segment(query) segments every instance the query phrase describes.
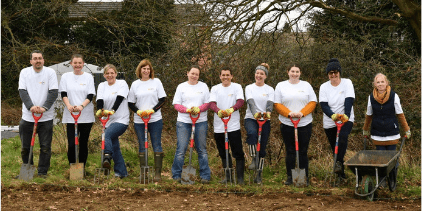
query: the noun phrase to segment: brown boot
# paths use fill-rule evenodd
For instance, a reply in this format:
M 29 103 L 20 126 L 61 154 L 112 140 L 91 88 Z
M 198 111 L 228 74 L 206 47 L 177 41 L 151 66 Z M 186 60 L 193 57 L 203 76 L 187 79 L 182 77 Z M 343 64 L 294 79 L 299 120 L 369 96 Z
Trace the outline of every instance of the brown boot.
M 154 153 L 155 169 L 155 173 L 154 182 L 158 182 L 161 181 L 161 175 L 162 165 L 164 154 L 163 152 L 156 152 Z

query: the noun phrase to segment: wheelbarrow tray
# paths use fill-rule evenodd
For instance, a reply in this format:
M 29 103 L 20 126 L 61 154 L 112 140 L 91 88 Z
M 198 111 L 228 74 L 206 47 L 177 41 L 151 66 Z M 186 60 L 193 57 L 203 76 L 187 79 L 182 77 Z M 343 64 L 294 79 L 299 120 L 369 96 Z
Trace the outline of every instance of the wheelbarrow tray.
M 346 166 L 355 174 L 357 168 L 359 176 L 367 175 L 376 176 L 376 169 L 378 169 L 378 176 L 381 178 L 386 177 L 391 170 L 395 167 L 397 159 L 398 159 L 400 154 L 399 151 L 377 150 L 364 150 L 360 151 L 347 161 L 343 164 Z

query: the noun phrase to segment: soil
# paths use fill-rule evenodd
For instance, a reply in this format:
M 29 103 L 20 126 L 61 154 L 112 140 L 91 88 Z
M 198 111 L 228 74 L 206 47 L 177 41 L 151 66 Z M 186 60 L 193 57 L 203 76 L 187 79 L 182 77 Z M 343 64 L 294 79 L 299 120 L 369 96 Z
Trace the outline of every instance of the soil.
M 107 189 L 85 188 L 61 186 L 30 184 L 25 186 L 15 187 L 2 187 L 1 194 L 1 209 L 4 210 L 334 210 L 338 211 L 355 210 L 421 210 L 421 203 L 420 199 L 412 200 L 381 200 L 369 202 L 360 198 L 356 198 L 345 196 L 326 196 L 317 194 L 311 195 L 307 195 L 299 193 L 268 193 L 264 194 L 242 193 L 202 193 L 191 191 L 156 191 L 144 189 Z

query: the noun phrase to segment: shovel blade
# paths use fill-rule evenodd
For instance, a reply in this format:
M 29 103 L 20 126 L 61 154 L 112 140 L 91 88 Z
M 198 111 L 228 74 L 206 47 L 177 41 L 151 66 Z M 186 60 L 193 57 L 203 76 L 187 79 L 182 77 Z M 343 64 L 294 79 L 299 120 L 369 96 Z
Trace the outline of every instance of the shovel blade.
M 194 184 L 196 177 L 196 171 L 194 167 L 190 165 L 187 166 L 183 166 L 182 170 L 181 179 L 181 183 L 184 184 Z
M 304 169 L 294 168 L 296 169 L 292 169 L 292 177 L 293 183 L 295 187 L 302 187 L 306 186 L 306 173 L 305 169 Z
M 26 181 L 28 181 L 32 180 L 35 172 L 36 168 L 34 165 L 28 164 L 22 164 L 19 175 L 19 179 Z
M 70 180 L 82 180 L 84 177 L 84 163 L 72 163 L 74 164 L 70 164 Z

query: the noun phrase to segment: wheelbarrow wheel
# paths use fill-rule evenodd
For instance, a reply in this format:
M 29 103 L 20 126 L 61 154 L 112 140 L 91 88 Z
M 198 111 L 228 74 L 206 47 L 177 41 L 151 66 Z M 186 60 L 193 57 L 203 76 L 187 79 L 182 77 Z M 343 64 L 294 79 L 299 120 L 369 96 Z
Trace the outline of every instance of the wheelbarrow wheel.
M 395 191 L 397 184 L 397 169 L 395 168 L 391 171 L 390 172 L 388 178 L 388 183 L 389 189 L 391 192 Z
M 361 181 L 360 188 L 360 193 L 362 194 L 366 194 L 372 192 L 373 189 L 374 191 L 375 185 L 372 177 L 368 175 L 364 175 L 366 176 L 363 176 Z M 373 201 L 374 195 L 374 193 L 366 197 L 366 199 L 369 201 Z

